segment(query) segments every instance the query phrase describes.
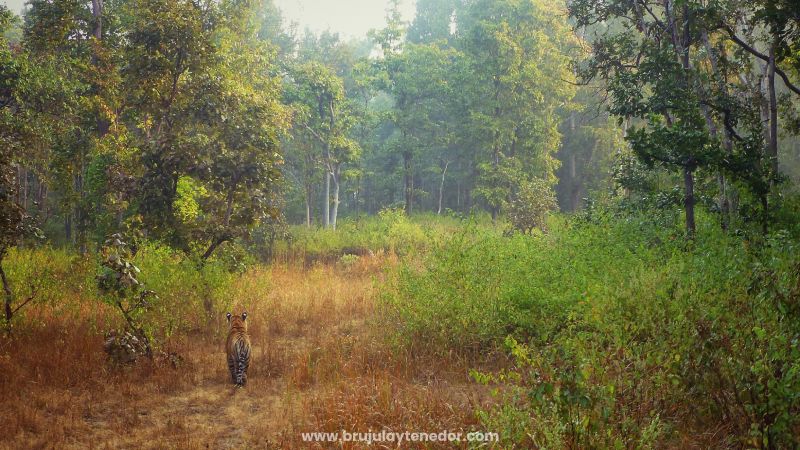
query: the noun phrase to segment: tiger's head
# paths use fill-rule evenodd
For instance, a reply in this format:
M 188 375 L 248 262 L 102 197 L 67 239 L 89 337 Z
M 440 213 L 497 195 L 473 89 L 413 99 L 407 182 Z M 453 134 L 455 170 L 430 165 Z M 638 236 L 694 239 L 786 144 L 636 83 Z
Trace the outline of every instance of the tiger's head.
M 246 318 L 247 320 L 247 312 L 243 312 L 240 316 L 238 315 L 232 315 L 229 311 L 227 314 L 227 319 L 229 323 L 231 330 L 239 330 L 246 331 L 247 329 Z

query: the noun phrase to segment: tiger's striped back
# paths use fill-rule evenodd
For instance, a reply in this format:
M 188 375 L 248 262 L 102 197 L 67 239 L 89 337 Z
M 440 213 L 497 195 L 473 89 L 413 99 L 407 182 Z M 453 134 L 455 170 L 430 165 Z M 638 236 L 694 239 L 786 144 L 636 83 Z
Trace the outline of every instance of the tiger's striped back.
M 239 316 L 232 316 L 229 312 L 227 315 L 230 327 L 226 345 L 227 360 L 232 382 L 239 387 L 244 386 L 247 381 L 247 372 L 250 362 L 251 346 L 246 323 L 247 314 L 246 312 Z

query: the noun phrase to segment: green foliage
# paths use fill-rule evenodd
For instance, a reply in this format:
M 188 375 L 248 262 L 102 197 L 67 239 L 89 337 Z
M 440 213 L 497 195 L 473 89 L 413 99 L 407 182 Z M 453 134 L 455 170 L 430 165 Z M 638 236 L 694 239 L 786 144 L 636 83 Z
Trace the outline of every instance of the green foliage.
M 501 427 L 508 445 L 543 447 L 660 447 L 677 438 L 671 430 L 694 425 L 683 420 L 726 426 L 728 443 L 756 447 L 790 447 L 798 444 L 796 437 L 800 407 L 800 368 L 796 343 L 799 338 L 797 239 L 784 232 L 771 236 L 764 245 L 752 245 L 724 235 L 710 222 L 701 222 L 697 243 L 683 242 L 678 226 L 664 228 L 647 220 L 598 219 L 592 223 L 572 221 L 543 236 L 503 236 L 471 229 L 435 247 L 422 264 L 403 264 L 385 289 L 386 311 L 408 344 L 426 341 L 426 352 L 507 350 L 516 364 L 501 373 L 475 374 L 478 380 L 497 385 L 501 404 L 480 414 L 486 425 Z
M 176 215 L 179 220 L 184 223 L 189 223 L 199 218 L 201 211 L 198 200 L 207 195 L 206 189 L 202 186 L 197 184 L 191 177 L 184 177 L 179 178 L 176 188 L 176 197 L 174 201 L 173 206 Z
M 10 282 L 9 288 L 17 302 L 11 306 L 15 308 L 29 298 L 37 304 L 52 308 L 55 314 L 77 316 L 81 313 L 80 306 L 73 301 L 76 296 L 86 295 L 96 296 L 95 266 L 93 261 L 79 256 L 68 250 L 48 247 L 36 248 L 27 248 L 16 247 L 9 249 L 3 261 L 3 267 Z M 13 317 L 15 328 L 29 329 L 37 325 L 26 313 L 26 309 L 20 309 Z
M 139 341 L 143 342 L 146 355 L 152 357 L 151 339 L 152 333 L 145 329 L 142 318 L 143 314 L 149 307 L 151 299 L 158 299 L 154 291 L 146 290 L 137 278 L 141 270 L 130 261 L 133 255 L 132 249 L 121 234 L 114 234 L 106 241 L 102 251 L 101 269 L 97 277 L 97 284 L 104 300 L 111 305 L 116 306 L 126 322 L 129 329 Z
M 175 332 L 205 321 L 208 310 L 213 313 L 230 307 L 233 300 L 231 286 L 237 275 L 233 270 L 245 271 L 251 259 L 234 250 L 226 250 L 203 264 L 198 264 L 197 260 L 167 247 L 141 242 L 135 246 L 125 241 L 123 236 L 117 234 L 110 237 L 102 251 L 101 271 L 96 278 L 101 299 L 121 313 L 129 330 L 151 350 L 150 345 L 159 345 L 164 342 Z
M 163 341 L 178 331 L 206 322 L 206 304 L 210 304 L 212 312 L 220 312 L 229 308 L 236 297 L 232 291 L 232 285 L 238 274 L 230 270 L 233 264 L 226 260 L 227 247 L 205 264 L 199 265 L 196 260 L 170 248 L 147 242 L 138 249 L 135 260 L 142 272 L 140 280 L 159 294 L 158 301 L 151 301 L 144 318 L 156 337 Z
M 406 215 L 402 209 L 384 209 L 378 216 L 364 217 L 357 220 L 347 219 L 342 221 L 336 230 L 329 229 L 311 228 L 304 226 L 290 226 L 287 239 L 275 242 L 275 252 L 278 257 L 283 255 L 290 260 L 298 256 L 305 257 L 307 261 L 318 261 L 337 262 L 343 255 L 352 254 L 365 257 L 371 254 L 390 253 L 407 257 L 425 253 L 439 242 L 444 241 L 457 234 L 466 221 L 462 217 L 427 214 Z M 483 215 L 474 219 L 482 230 L 491 228 L 490 220 Z
M 545 1 L 483 0 L 467 3 L 462 26 L 463 47 L 469 61 L 470 75 L 469 80 L 462 80 L 470 97 L 471 138 L 480 143 L 481 149 L 478 159 L 482 164 L 480 186 L 488 206 L 496 214 L 511 194 L 511 188 L 503 183 L 503 166 L 520 164 L 526 175 L 549 180 L 554 178 L 557 165 L 554 157 L 560 143 L 557 115 L 558 109 L 571 101 L 575 94 L 573 86 L 560 80 L 569 80 L 575 77 L 569 70 L 568 55 L 574 43 L 570 33 L 564 33 L 568 26 L 555 4 Z M 509 164 L 506 159 L 519 160 Z M 547 61 L 543 65 L 534 61 Z
M 543 180 L 532 180 L 523 182 L 513 196 L 508 209 L 508 217 L 514 228 L 524 233 L 531 233 L 534 228 L 538 228 L 546 232 L 546 220 L 547 214 L 554 211 L 558 207 L 554 191 L 551 186 Z
M 323 225 L 336 227 L 341 185 L 347 172 L 342 173 L 345 166 L 357 164 L 361 150 L 357 142 L 349 136 L 355 120 L 351 106 L 345 96 L 343 79 L 336 74 L 333 68 L 317 61 L 299 61 L 293 65 L 291 73 L 291 83 L 287 88 L 286 96 L 295 113 L 295 136 L 297 142 L 292 149 L 299 154 L 292 159 L 295 179 L 302 181 L 306 205 L 310 208 L 310 192 L 317 177 L 318 168 L 322 168 L 326 182 L 323 216 Z M 333 194 L 329 191 L 333 182 Z M 331 211 L 331 200 L 334 206 Z
M 788 7 L 780 2 L 721 2 L 711 7 L 702 2 L 615 1 L 599 2 L 580 0 L 569 3 L 570 14 L 579 29 L 593 32 L 591 52 L 579 71 L 583 79 L 605 82 L 610 101 L 609 110 L 628 130 L 626 137 L 633 151 L 649 170 L 660 167 L 676 173 L 683 178 L 687 234 L 694 234 L 695 185 L 717 183 L 718 191 L 712 207 L 721 215 L 723 228 L 739 218 L 759 222 L 765 233 L 778 206 L 774 193 L 783 178 L 779 166 L 779 137 L 793 133 L 791 124 L 794 108 L 785 106 L 797 100 L 791 96 L 800 92 L 783 70 L 794 64 L 790 48 L 797 44 L 796 23 L 788 19 Z M 780 98 L 775 82 L 779 76 L 793 93 Z M 634 173 L 627 177 L 630 182 L 640 174 Z M 787 117 L 779 120 L 779 108 Z

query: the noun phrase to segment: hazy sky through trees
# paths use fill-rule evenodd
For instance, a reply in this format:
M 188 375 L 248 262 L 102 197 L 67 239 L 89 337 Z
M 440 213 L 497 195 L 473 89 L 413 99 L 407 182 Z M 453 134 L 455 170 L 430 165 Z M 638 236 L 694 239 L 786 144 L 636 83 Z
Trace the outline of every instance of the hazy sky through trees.
M 301 30 L 307 27 L 315 31 L 321 31 L 328 29 L 340 33 L 344 36 L 357 37 L 365 36 L 370 29 L 383 27 L 385 23 L 385 16 L 389 1 L 385 0 L 275 0 L 276 5 L 281 9 L 288 20 L 299 23 Z M 404 19 L 409 20 L 413 19 L 416 0 L 402 0 Z
M 389 0 L 274 0 L 281 9 L 289 22 L 297 22 L 301 31 L 306 28 L 319 32 L 328 29 L 349 37 L 363 37 L 370 29 L 382 27 L 385 22 L 384 18 L 386 9 L 389 4 Z M 412 20 L 414 12 L 415 0 L 402 0 L 403 12 L 405 20 Z M 26 0 L 0 0 L 4 4 L 17 13 L 20 13 Z
M 9 9 L 10 9 L 16 13 L 20 13 L 22 9 L 22 7 L 26 0 L 0 0 L 1 3 L 9 7 Z

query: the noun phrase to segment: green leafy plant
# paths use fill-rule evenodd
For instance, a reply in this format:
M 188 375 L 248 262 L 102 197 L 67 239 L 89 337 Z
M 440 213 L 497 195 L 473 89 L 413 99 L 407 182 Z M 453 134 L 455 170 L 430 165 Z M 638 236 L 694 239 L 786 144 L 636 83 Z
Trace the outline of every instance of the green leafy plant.
M 146 356 L 152 358 L 153 353 L 149 335 L 142 321 L 142 314 L 149 306 L 149 300 L 158 298 L 154 292 L 145 289 L 138 279 L 140 269 L 130 261 L 133 256 L 133 251 L 122 234 L 113 234 L 105 243 L 101 251 L 101 270 L 97 277 L 98 287 L 103 294 L 103 300 L 112 305 L 119 311 L 124 319 L 129 330 L 142 345 Z
M 514 228 L 524 233 L 529 234 L 537 228 L 544 232 L 547 230 L 546 223 L 547 214 L 556 210 L 558 206 L 554 190 L 543 180 L 535 179 L 533 180 L 526 180 L 522 182 L 513 196 L 508 209 L 508 217 Z

